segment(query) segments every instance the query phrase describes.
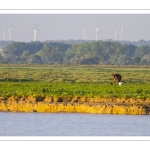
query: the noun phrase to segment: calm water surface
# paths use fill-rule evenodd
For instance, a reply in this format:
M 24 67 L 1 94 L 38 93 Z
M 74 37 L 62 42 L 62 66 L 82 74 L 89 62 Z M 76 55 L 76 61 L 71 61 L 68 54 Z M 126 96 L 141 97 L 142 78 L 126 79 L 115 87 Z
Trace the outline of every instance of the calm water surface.
M 110 115 L 92 114 L 88 114 L 66 113 L 16 113 L 0 112 L 0 136 L 150 136 L 150 115 Z

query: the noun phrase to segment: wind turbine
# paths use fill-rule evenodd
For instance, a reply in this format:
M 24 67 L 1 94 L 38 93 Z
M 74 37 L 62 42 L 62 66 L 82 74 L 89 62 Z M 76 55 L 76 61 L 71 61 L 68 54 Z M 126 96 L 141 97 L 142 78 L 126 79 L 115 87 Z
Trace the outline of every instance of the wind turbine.
M 34 42 L 36 42 L 37 38 L 37 32 L 40 30 L 36 27 L 39 25 L 36 25 L 34 29 L 33 27 L 34 37 Z
M 12 34 L 13 28 L 12 30 L 12 25 L 10 29 L 9 27 L 9 41 L 11 41 Z
M 84 40 L 86 40 L 86 34 L 87 26 L 87 22 L 84 26 Z
M 99 30 L 99 28 L 100 27 L 96 28 L 96 42 L 98 40 Z
M 116 42 L 117 34 L 117 29 L 115 27 L 115 39 L 114 39 Z
M 99 24 L 98 22 L 98 27 L 96 29 L 96 41 L 98 41 L 99 35 Z
M 123 26 L 121 29 L 121 42 L 122 40 L 123 30 Z

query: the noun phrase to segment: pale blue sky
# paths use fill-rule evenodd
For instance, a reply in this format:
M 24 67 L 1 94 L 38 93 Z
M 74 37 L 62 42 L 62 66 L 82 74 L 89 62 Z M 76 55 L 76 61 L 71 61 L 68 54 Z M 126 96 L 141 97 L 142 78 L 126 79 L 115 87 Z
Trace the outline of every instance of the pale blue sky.
M 110 38 L 114 40 L 115 36 L 115 28 L 117 28 L 116 40 L 121 40 L 121 27 L 123 27 L 123 32 L 122 36 L 123 40 L 136 41 L 143 39 L 144 40 L 150 40 L 150 14 L 64 14 L 60 14 L 0 14 L 0 40 L 4 40 L 4 27 L 6 27 L 5 34 L 5 40 L 8 40 L 9 36 L 9 28 L 12 26 L 13 29 L 12 40 L 17 41 L 21 41 L 28 42 L 33 40 L 33 29 L 37 24 L 39 29 L 37 36 L 37 40 L 43 41 L 48 40 L 68 40 L 72 39 L 77 40 L 84 39 L 84 25 L 87 24 L 86 37 L 87 40 L 96 40 L 96 29 L 99 25 L 99 40 L 105 40 Z

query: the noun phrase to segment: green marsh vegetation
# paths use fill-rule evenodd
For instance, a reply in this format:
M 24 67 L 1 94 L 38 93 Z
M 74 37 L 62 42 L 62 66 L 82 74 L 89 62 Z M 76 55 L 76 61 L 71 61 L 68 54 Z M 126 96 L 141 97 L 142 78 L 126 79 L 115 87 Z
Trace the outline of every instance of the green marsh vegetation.
M 111 98 L 130 98 L 143 99 L 150 98 L 150 67 L 148 66 L 143 67 L 135 66 L 127 67 L 110 65 L 110 66 L 101 65 L 91 66 L 80 65 L 76 66 L 70 65 L 72 66 L 64 65 L 12 65 L 4 64 L 0 66 L 0 97 L 6 97 L 17 96 L 21 97 L 24 96 L 47 97 L 88 97 Z M 112 73 L 120 73 L 122 76 L 122 80 L 124 83 L 121 87 L 116 83 L 112 85 L 110 83 L 114 80 L 111 76 Z

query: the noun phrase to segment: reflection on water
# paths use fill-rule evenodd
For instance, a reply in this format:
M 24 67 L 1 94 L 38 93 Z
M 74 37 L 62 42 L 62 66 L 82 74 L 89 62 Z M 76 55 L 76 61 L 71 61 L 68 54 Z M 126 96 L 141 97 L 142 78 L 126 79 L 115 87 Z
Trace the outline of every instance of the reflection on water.
M 92 114 L 88 114 L 66 113 L 11 113 L 1 112 L 0 115 L 0 136 L 150 136 L 150 116 L 148 115 L 110 115 Z

